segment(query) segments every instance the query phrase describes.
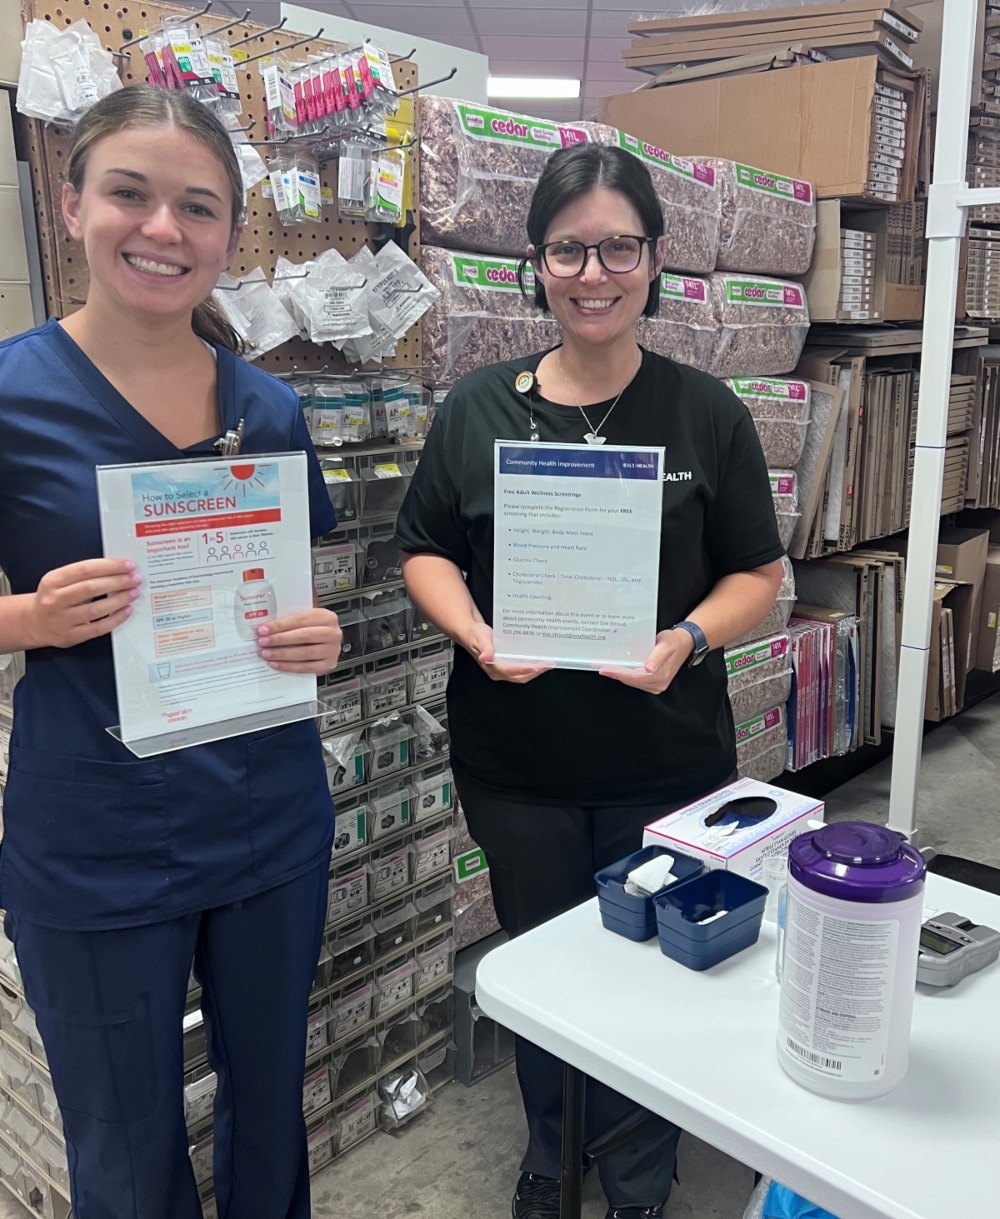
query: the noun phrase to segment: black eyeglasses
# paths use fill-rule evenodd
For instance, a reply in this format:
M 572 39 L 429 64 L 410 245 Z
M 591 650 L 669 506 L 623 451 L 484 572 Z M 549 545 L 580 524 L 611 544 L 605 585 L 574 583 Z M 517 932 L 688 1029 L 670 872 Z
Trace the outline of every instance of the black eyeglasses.
M 640 263 L 644 246 L 653 243 L 653 238 L 630 235 L 609 236 L 594 245 L 571 240 L 550 242 L 537 247 L 536 256 L 540 258 L 548 272 L 556 277 L 574 277 L 583 271 L 590 251 L 595 250 L 600 263 L 609 273 L 622 274 L 635 270 Z

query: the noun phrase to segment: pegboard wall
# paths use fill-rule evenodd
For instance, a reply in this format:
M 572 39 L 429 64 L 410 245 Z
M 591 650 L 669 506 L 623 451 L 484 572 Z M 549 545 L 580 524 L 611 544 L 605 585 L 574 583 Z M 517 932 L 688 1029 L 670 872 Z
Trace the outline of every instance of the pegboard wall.
M 27 136 L 48 314 L 60 318 L 85 302 L 87 290 L 87 271 L 83 253 L 64 228 L 60 206 L 65 158 L 70 144 L 69 134 L 39 121 L 22 119 Z M 339 217 L 336 206 L 324 207 L 321 221 L 283 228 L 270 199 L 264 197 L 259 186 L 247 194 L 247 222 L 230 273 L 237 278 L 258 267 L 271 279 L 278 256 L 300 265 L 333 246 L 348 259 L 362 243 L 376 249 L 376 226 Z M 193 14 L 196 8 L 160 3 L 114 3 L 110 0 L 61 0 L 57 3 L 29 0 L 24 9 L 25 20 L 43 19 L 61 27 L 85 19 L 111 53 L 159 25 L 162 16 Z M 321 54 L 346 49 L 344 44 L 261 26 L 210 11 L 196 20 L 201 34 L 222 33 L 233 42 L 249 38 L 239 49 L 249 57 L 296 44 L 296 55 Z M 254 362 L 274 372 L 347 367 L 334 347 L 294 339 Z M 266 131 L 262 80 L 256 62 L 236 65 L 242 91 L 241 126 L 256 120 L 248 138 L 262 140 Z M 417 368 L 422 364 L 419 324 L 400 339 L 395 357 L 384 366 Z M 119 68 L 124 86 L 146 82 L 145 62 L 137 45 L 124 51 Z M 398 89 L 412 89 L 417 83 L 417 65 L 407 60 L 393 64 Z M 413 228 L 407 251 L 415 261 L 419 254 L 419 214 L 414 206 Z M 414 201 L 419 197 L 418 146 L 415 142 L 410 153 Z M 337 160 L 330 161 L 323 167 L 321 181 L 336 190 Z M 399 126 L 407 126 L 403 112 L 392 121 Z M 268 149 L 258 145 L 258 150 L 267 161 Z

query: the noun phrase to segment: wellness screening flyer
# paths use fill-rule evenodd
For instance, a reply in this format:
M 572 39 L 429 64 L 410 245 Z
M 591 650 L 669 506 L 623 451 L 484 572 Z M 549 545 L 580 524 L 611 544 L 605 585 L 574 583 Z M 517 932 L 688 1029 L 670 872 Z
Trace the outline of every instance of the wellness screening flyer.
M 138 753 L 133 743 L 170 735 L 173 742 L 162 749 L 208 740 L 283 721 L 263 714 L 316 700 L 316 677 L 277 673 L 256 655 L 256 625 L 312 607 L 312 582 L 306 461 L 303 453 L 252 458 L 215 458 L 153 464 L 97 467 L 97 475 L 104 555 L 133 560 L 144 581 L 131 618 L 112 633 L 121 739 Z M 216 732 L 183 733 L 212 725 Z
M 494 636 L 496 659 L 509 662 L 539 661 L 566 668 L 590 669 L 605 666 L 640 667 L 653 649 L 655 641 L 664 449 L 621 446 L 565 445 L 495 441 Z

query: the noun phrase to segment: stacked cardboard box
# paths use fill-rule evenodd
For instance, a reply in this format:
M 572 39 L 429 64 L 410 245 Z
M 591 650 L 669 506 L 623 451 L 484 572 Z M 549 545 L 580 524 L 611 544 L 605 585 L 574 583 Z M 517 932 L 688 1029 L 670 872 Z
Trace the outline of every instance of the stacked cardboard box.
M 819 199 L 838 198 L 880 203 L 912 201 L 917 178 L 925 113 L 926 76 L 888 68 L 872 55 L 747 74 L 723 76 L 669 83 L 600 100 L 599 120 L 683 157 L 717 156 L 766 167 L 772 172 L 812 183 Z
M 977 105 L 978 112 L 988 115 L 1000 116 L 1000 46 L 1000 5 L 987 0 L 983 34 L 982 77 Z
M 905 159 L 908 103 L 905 91 L 885 81 L 876 81 L 870 150 L 869 175 L 866 193 L 875 198 L 891 203 L 899 202 Z
M 876 208 L 852 206 L 837 199 L 819 200 L 813 264 L 803 279 L 813 322 L 918 320 L 922 317 L 924 292 L 924 232 L 925 206 L 923 202 Z M 867 272 L 870 253 L 872 293 L 866 318 L 843 313 L 844 289 L 849 286 L 843 282 L 857 277 L 860 263 Z M 845 250 L 844 231 L 851 231 L 850 246 Z
M 926 276 L 926 263 L 925 254 L 926 202 L 921 200 L 889 207 L 887 213 L 886 270 L 885 277 L 888 285 L 906 287 L 920 287 L 924 285 Z
M 879 315 L 875 301 L 875 272 L 876 234 L 858 229 L 843 228 L 840 233 L 841 283 L 837 309 L 837 319 L 846 321 L 875 320 Z
M 971 318 L 1000 318 L 1000 230 L 972 228 L 969 233 L 968 244 L 967 269 L 965 281 L 965 304 L 967 315 Z

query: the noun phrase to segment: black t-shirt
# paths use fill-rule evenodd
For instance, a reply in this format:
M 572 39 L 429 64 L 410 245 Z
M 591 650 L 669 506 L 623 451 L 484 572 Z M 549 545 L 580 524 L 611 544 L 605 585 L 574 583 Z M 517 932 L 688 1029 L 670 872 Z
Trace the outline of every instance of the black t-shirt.
M 663 695 L 648 694 L 588 671 L 552 670 L 524 685 L 492 681 L 465 650 L 458 647 L 448 694 L 454 770 L 508 798 L 557 804 L 636 805 L 692 799 L 725 780 L 735 767 L 734 731 L 721 649 L 712 651 L 698 667 L 683 668 Z M 744 405 L 715 378 L 645 351 L 641 368 L 601 430 L 609 443 L 665 447 L 657 631 L 669 628 L 692 612 L 723 576 L 764 565 L 782 556 L 765 462 L 753 423 Z M 439 410 L 397 522 L 397 539 L 403 552 L 443 555 L 465 572 L 470 594 L 486 622 L 492 623 L 494 439 L 529 440 L 529 399 L 513 385 L 519 371 L 538 368 L 543 352 L 524 359 L 485 367 L 460 380 Z M 549 403 L 535 390 L 531 402 L 541 441 L 581 443 L 588 428 L 579 410 Z M 596 426 L 612 403 L 586 408 Z

